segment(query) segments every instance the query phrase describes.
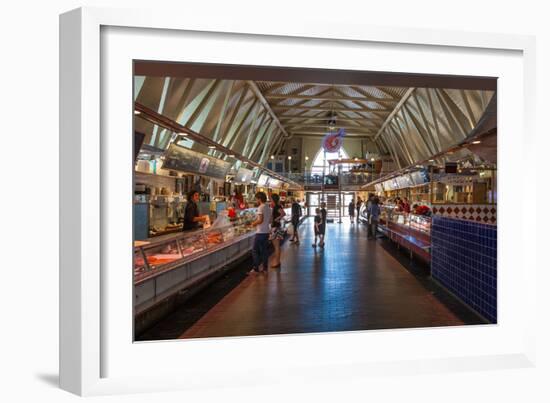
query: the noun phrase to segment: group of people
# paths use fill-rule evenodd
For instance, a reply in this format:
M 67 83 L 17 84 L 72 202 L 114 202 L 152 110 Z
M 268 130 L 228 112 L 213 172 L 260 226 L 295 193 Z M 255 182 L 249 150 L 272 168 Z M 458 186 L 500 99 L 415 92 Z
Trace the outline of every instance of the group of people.
M 353 223 L 355 219 L 356 215 L 355 214 L 355 210 L 357 210 L 357 221 L 359 221 L 359 213 L 363 202 L 360 196 L 357 197 L 357 202 L 356 202 L 352 199 L 349 204 L 348 207 L 348 213 L 350 218 L 350 222 Z
M 409 201 L 407 197 L 402 198 L 396 197 L 394 201 L 396 205 L 395 211 L 399 213 L 409 214 L 411 213 L 416 215 L 431 216 L 431 209 L 427 206 L 423 204 L 416 204 L 416 203 L 411 206 Z
M 267 204 L 267 195 L 263 192 L 257 192 L 255 196 L 257 207 L 256 217 L 255 221 L 250 224 L 256 228 L 252 251 L 253 266 L 250 272 L 251 274 L 263 272 L 267 273 L 269 267 L 274 268 L 281 268 L 281 252 L 280 245 L 286 233 L 284 226 L 284 218 L 286 214 L 278 194 L 271 194 L 271 203 Z M 302 212 L 301 207 L 297 201 L 293 199 L 291 213 L 291 222 L 294 229 L 292 239 L 289 241 L 299 244 L 298 229 Z M 271 267 L 269 266 L 269 241 L 271 241 L 274 250 Z
M 379 198 L 373 194 L 369 194 L 368 198 L 366 202 L 366 207 L 368 226 L 367 237 L 370 239 L 375 239 L 376 237 L 378 224 L 380 216 L 380 205 L 381 203 Z M 350 222 L 353 224 L 356 218 L 358 223 L 359 221 L 360 211 L 363 204 L 363 200 L 358 195 L 356 203 L 352 198 L 348 206 L 348 211 L 350 218 Z M 356 216 L 355 211 L 358 211 Z

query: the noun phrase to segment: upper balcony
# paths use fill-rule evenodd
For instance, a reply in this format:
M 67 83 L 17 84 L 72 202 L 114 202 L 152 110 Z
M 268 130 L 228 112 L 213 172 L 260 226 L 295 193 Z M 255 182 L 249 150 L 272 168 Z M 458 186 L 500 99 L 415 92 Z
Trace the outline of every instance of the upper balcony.
M 380 174 L 368 172 L 354 172 L 336 173 L 323 175 L 322 173 L 301 172 L 299 173 L 285 173 L 281 175 L 303 186 L 304 190 L 315 190 L 317 191 L 322 189 L 329 190 L 336 190 L 340 189 L 346 191 L 354 191 L 361 190 L 361 187 L 379 178 Z

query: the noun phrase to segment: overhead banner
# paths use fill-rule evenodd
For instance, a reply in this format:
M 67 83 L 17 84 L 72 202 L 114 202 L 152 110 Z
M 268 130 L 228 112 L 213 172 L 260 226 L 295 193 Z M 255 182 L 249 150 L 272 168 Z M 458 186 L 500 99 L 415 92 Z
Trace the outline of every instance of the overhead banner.
M 247 184 L 251 182 L 253 175 L 253 171 L 248 169 L 247 169 L 240 167 L 235 177 L 234 181 L 237 183 Z
M 427 171 L 428 170 L 419 170 L 421 171 L 416 171 L 411 173 L 411 178 L 414 184 L 415 185 L 419 185 L 424 184 L 429 182 L 429 175 Z
M 263 174 L 261 174 L 258 180 L 257 186 L 266 186 L 268 182 L 269 178 L 267 175 Z
M 196 174 L 225 180 L 226 175 L 231 166 L 229 162 L 224 161 L 175 144 L 171 144 L 165 153 L 165 158 L 162 167 L 162 169 L 174 170 Z
M 323 143 L 322 143 L 324 151 L 328 153 L 333 153 L 339 151 L 342 146 L 343 142 L 343 138 L 345 135 L 345 130 L 341 128 L 337 133 L 328 133 L 323 139 Z

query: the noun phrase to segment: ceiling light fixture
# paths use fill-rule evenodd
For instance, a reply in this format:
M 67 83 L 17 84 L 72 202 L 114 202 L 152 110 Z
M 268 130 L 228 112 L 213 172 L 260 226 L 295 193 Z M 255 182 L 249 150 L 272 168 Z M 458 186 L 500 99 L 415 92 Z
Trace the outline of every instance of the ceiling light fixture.
M 140 111 L 136 110 L 134 110 L 134 114 L 136 115 L 140 115 L 142 113 Z
M 476 140 L 471 143 L 472 144 L 479 144 L 482 142 L 480 140 Z
M 210 149 L 214 149 L 217 147 L 213 145 L 209 145 L 208 148 Z
M 182 132 L 177 133 L 181 136 L 185 136 L 184 137 L 188 136 L 188 134 L 183 132 Z

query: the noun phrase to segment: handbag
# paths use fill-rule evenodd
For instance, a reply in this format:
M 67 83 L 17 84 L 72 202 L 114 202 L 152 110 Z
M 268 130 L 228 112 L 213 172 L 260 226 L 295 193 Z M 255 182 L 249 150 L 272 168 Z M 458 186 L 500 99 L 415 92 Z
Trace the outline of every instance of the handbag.
M 295 229 L 293 224 L 291 222 L 287 228 L 287 233 L 292 236 L 294 233 Z

